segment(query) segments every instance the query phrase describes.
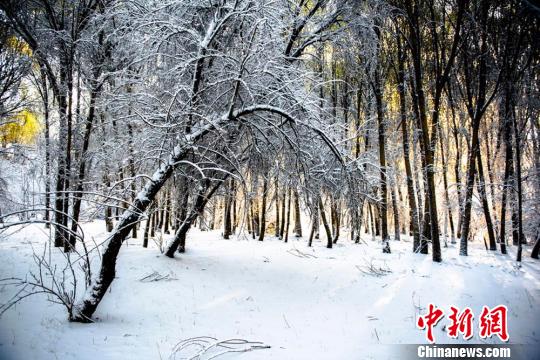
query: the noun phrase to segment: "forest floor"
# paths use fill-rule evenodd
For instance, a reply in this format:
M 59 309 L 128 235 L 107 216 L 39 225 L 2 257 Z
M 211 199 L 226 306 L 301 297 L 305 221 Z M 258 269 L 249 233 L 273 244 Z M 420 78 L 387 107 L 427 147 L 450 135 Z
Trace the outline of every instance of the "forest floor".
M 367 236 L 360 245 L 341 239 L 333 249 L 326 249 L 321 239 L 308 249 L 305 240 L 292 237 L 287 244 L 271 237 L 261 242 L 242 236 L 228 240 L 221 239 L 219 231 L 205 232 L 195 229 L 188 235 L 187 252 L 170 259 L 161 255 L 156 244 L 142 248 L 140 239 L 131 239 L 122 247 L 117 269 L 117 278 L 95 314 L 96 323 L 87 324 L 68 323 L 64 308 L 39 295 L 27 298 L 0 317 L 0 359 L 185 359 L 186 352 L 174 353 L 175 344 L 189 338 L 208 336 L 221 340 L 240 339 L 262 342 L 272 347 L 239 354 L 227 354 L 219 359 L 376 359 L 391 358 L 399 347 L 393 344 L 426 343 L 424 332 L 415 328 L 416 319 L 432 303 L 448 312 L 451 305 L 471 308 L 475 315 L 474 337 L 468 343 L 501 343 L 498 338 L 482 339 L 478 337 L 477 320 L 483 306 L 507 305 L 510 343 L 539 345 L 540 262 L 530 258 L 530 247 L 525 248 L 522 266 L 516 267 L 512 246 L 509 256 L 486 251 L 480 243 L 473 244 L 468 257 L 459 256 L 456 244 L 443 249 L 443 263 L 433 263 L 430 256 L 412 253 L 410 239 L 391 242 L 392 254 L 382 254 L 380 244 Z M 41 253 L 48 236 L 42 225 L 35 224 L 0 236 L 0 277 L 22 276 L 35 267 L 33 252 Z M 106 236 L 103 221 L 83 224 L 87 238 L 98 241 Z M 445 318 L 437 326 L 434 333 L 437 343 L 465 342 L 450 339 L 444 331 Z M 5 303 L 14 293 L 13 287 L 3 286 L 0 290 L 0 303 Z

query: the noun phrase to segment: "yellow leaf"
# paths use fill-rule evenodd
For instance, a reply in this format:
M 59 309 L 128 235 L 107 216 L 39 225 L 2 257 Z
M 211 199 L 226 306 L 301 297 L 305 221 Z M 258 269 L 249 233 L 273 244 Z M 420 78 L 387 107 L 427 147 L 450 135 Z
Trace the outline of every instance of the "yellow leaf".
M 38 134 L 39 134 L 41 127 L 36 115 L 32 112 L 28 110 L 23 110 L 16 115 L 6 124 L 0 126 L 0 138 L 3 144 L 5 145 L 9 143 L 16 143 L 30 145 L 35 143 Z

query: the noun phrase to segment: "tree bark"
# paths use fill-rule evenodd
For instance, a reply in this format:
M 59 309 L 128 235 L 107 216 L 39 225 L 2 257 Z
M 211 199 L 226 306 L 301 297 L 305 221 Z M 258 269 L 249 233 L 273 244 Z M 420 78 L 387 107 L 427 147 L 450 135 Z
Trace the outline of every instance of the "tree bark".
M 477 186 L 478 192 L 479 192 L 482 205 L 488 233 L 489 243 L 489 249 L 493 251 L 496 250 L 496 243 L 492 220 L 491 218 L 489 205 L 486 192 L 485 185 L 485 181 L 481 153 L 482 152 L 478 151 L 477 156 L 478 173 L 479 179 Z
M 314 238 L 317 231 L 318 223 L 319 223 L 318 210 L 318 203 L 317 201 L 314 197 L 312 200 L 311 208 L 312 214 L 311 212 L 312 221 L 310 234 L 308 240 L 308 246 L 311 247 L 312 245 L 313 238 Z
M 449 222 L 450 226 L 451 238 L 451 243 L 455 244 L 455 231 L 452 210 L 451 210 L 449 193 L 448 188 L 448 178 L 447 174 L 448 170 L 448 164 L 443 143 L 443 137 L 441 133 L 439 138 L 441 158 L 443 167 L 443 180 L 445 201 L 445 205 L 447 212 L 447 218 Z M 439 131 L 443 131 L 442 130 L 439 126 Z M 446 239 L 445 242 L 446 245 Z
M 224 220 L 224 225 L 223 238 L 226 239 L 230 239 L 230 235 L 232 234 L 232 227 L 231 222 L 232 220 L 231 216 L 232 198 L 233 195 L 231 194 L 232 188 L 232 180 L 230 180 L 230 185 L 229 183 L 228 191 L 225 197 Z
M 332 248 L 333 244 L 331 230 L 328 223 L 325 212 L 323 203 L 321 198 L 319 198 L 319 206 L 320 214 L 326 234 L 327 238 L 327 248 Z
M 171 192 L 170 190 L 165 192 L 165 198 L 164 219 L 164 226 L 163 228 L 164 234 L 170 234 L 169 228 L 170 224 L 171 203 Z
M 276 213 L 275 218 L 276 218 L 275 225 L 275 234 L 276 238 L 280 238 L 280 218 L 279 197 L 279 185 L 277 176 L 276 175 L 275 184 L 275 209 Z
M 382 101 L 382 90 L 380 80 L 379 70 L 375 70 L 375 82 L 373 85 L 375 94 L 378 126 L 378 143 L 379 153 L 380 175 L 380 195 L 381 199 L 379 205 L 379 212 L 381 224 L 381 233 L 383 248 L 383 253 L 390 253 L 389 237 L 388 233 L 387 214 L 387 187 L 386 164 L 385 141 L 385 125 Z
M 143 238 L 143 247 L 146 248 L 148 247 L 148 243 L 150 228 L 151 220 L 153 212 L 153 207 L 154 206 L 150 205 L 147 211 L 147 218 L 146 222 L 145 227 Z
M 40 67 L 41 92 L 41 96 L 43 104 L 43 111 L 45 130 L 44 128 L 45 146 L 45 206 L 44 219 L 46 228 L 50 228 L 50 224 L 51 182 L 51 157 L 50 130 L 49 107 L 49 101 L 46 71 L 42 64 Z
M 54 244 L 55 247 L 62 247 L 68 239 L 68 233 L 64 230 L 67 223 L 68 208 L 66 206 L 68 198 L 68 183 L 69 165 L 67 159 L 67 155 L 70 150 L 67 145 L 68 133 L 68 116 L 67 90 L 68 84 L 67 77 L 68 65 L 64 59 L 61 64 L 60 81 L 61 92 L 57 94 L 57 98 L 59 115 L 59 140 L 57 162 L 56 191 L 55 198 L 55 223 L 59 225 L 55 227 Z
M 291 187 L 288 188 L 287 201 L 287 209 L 285 222 L 284 235 L 284 242 L 287 243 L 288 241 L 289 230 L 291 214 L 291 198 L 292 196 L 291 191 Z
M 515 176 L 517 203 L 517 217 L 518 227 L 517 225 L 518 239 L 516 261 L 521 262 L 522 260 L 522 245 L 526 242 L 525 237 L 523 231 L 523 227 L 522 194 L 523 194 L 522 189 L 521 162 L 521 136 L 516 116 L 512 116 L 513 122 L 514 136 L 516 148 L 516 160 L 515 165 L 516 169 Z
M 302 237 L 301 215 L 300 211 L 299 196 L 298 192 L 295 188 L 294 195 L 294 207 L 295 215 L 294 213 L 295 221 L 294 231 L 295 233 L 295 237 Z
M 539 259 L 540 245 L 540 231 L 537 231 L 537 235 L 535 243 L 531 252 L 531 257 L 535 259 Z
M 340 236 L 341 218 L 340 214 L 341 214 L 340 202 L 333 197 L 331 197 L 331 202 L 330 206 L 331 210 L 331 220 L 333 236 L 333 243 L 336 244 Z
M 283 239 L 285 229 L 286 207 L 286 187 L 283 187 L 282 196 L 281 207 L 282 205 L 281 212 L 281 223 L 279 239 Z
M 263 242 L 264 238 L 266 229 L 266 206 L 267 198 L 268 184 L 268 180 L 266 176 L 263 179 L 263 185 L 262 204 L 261 208 L 260 227 L 259 237 L 258 240 Z
M 211 187 L 210 186 L 210 180 L 205 179 L 199 191 L 196 196 L 193 204 L 187 215 L 178 229 L 174 239 L 169 245 L 165 253 L 167 257 L 173 258 L 178 247 L 182 245 L 182 241 L 185 248 L 185 242 L 186 236 L 192 224 L 196 221 L 197 217 L 200 217 L 204 210 L 205 206 L 219 188 L 225 181 L 220 181 Z
M 400 241 L 400 228 L 399 213 L 396 196 L 395 191 L 393 186 L 391 186 L 390 190 L 392 205 L 394 224 L 394 240 L 399 241 Z

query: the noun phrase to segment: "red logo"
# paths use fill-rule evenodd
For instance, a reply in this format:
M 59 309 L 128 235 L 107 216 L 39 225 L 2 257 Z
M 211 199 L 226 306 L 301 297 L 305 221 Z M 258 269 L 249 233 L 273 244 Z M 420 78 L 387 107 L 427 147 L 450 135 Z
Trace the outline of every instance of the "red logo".
M 503 305 L 500 305 L 490 310 L 488 307 L 484 306 L 480 317 L 480 332 L 479 334 L 481 338 L 487 338 L 496 335 L 503 341 L 505 342 L 509 340 L 509 337 L 507 329 L 507 307 Z
M 429 304 L 429 311 L 427 315 L 419 317 L 417 322 L 417 326 L 421 329 L 427 328 L 427 333 L 426 338 L 432 343 L 434 343 L 433 328 L 444 316 L 443 310 L 436 308 L 433 304 Z
M 449 318 L 451 323 L 448 327 L 447 333 L 449 337 L 453 338 L 457 338 L 459 333 L 463 333 L 463 338 L 466 340 L 470 339 L 473 335 L 473 319 L 474 317 L 471 309 L 467 307 L 460 313 L 458 308 L 451 306 L 450 309 L 452 313 L 450 314 Z
M 479 336 L 482 338 L 488 338 L 497 335 L 501 340 L 505 342 L 509 340 L 509 336 L 507 328 L 507 307 L 502 304 L 491 309 L 484 306 L 479 319 Z M 450 321 L 447 328 L 447 335 L 451 338 L 458 338 L 460 333 L 465 341 L 473 338 L 473 325 L 474 315 L 471 309 L 467 307 L 461 311 L 456 307 L 450 306 L 450 313 L 448 317 Z M 418 328 L 422 330 L 426 329 L 426 339 L 431 343 L 435 342 L 433 333 L 433 329 L 444 316 L 444 311 L 432 304 L 429 304 L 427 314 L 419 317 L 417 321 Z

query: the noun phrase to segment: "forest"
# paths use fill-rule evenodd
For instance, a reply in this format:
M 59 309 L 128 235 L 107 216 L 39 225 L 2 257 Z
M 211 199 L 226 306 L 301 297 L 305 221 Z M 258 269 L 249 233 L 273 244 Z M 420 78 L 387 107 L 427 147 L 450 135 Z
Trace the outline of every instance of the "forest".
M 412 277 L 400 301 L 413 304 L 408 313 L 422 313 L 436 289 L 463 276 L 467 290 L 479 286 L 476 306 L 494 301 L 516 309 L 513 329 L 528 329 L 527 312 L 537 313 L 540 297 L 540 4 L 529 0 L 37 0 L 1 0 L 0 5 L 0 255 L 0 325 L 0 343 L 12 342 L 8 329 L 15 328 L 25 312 L 55 304 L 50 317 L 70 320 L 54 325 L 59 337 L 70 337 L 69 323 L 94 323 L 75 328 L 82 339 L 88 326 L 102 326 L 123 304 L 135 314 L 161 303 L 170 303 L 167 313 L 182 317 L 186 293 L 210 280 L 207 273 L 184 273 L 184 266 L 199 266 L 218 277 L 215 286 L 225 286 L 258 255 L 248 289 L 269 280 L 276 289 L 296 280 L 307 293 L 294 295 L 299 303 L 318 303 L 333 286 L 354 273 L 357 289 L 343 297 L 342 309 L 354 306 L 355 297 L 379 298 L 369 287 L 385 278 L 395 296 L 401 270 Z M 171 359 L 189 347 L 202 348 L 195 359 L 221 349 L 224 353 L 254 351 L 252 355 L 269 356 L 279 342 L 275 335 L 252 342 L 244 329 L 224 334 L 207 326 L 194 327 L 192 339 L 178 332 Z M 287 351 L 274 358 L 318 358 L 315 347 L 304 353 L 289 339 Z M 353 343 L 319 353 L 322 358 L 352 358 Z M 417 304 L 414 288 L 422 269 L 430 269 L 428 286 Z M 154 287 L 133 303 L 138 287 L 149 281 Z M 295 323 L 279 313 L 280 325 L 292 332 Z M 327 285 L 295 277 L 321 274 Z M 466 301 L 441 294 L 439 305 Z M 243 336 L 241 342 L 216 341 L 237 334 Z M 48 358 L 52 354 L 22 353 L 27 358 Z M 304 324 L 324 331 L 323 320 Z M 538 346 L 539 336 L 533 332 L 527 340 Z M 263 266 L 276 266 L 274 279 Z M 139 321 L 158 323 L 148 314 Z M 122 357 L 123 339 L 114 358 Z M 61 358 L 80 358 L 80 354 L 64 354 Z M 391 332 L 392 321 L 379 326 Z M 173 290 L 192 281 L 186 291 Z M 271 303 L 273 290 L 263 297 Z M 504 298 L 518 292 L 523 298 Z M 194 294 L 194 304 L 204 302 Z

